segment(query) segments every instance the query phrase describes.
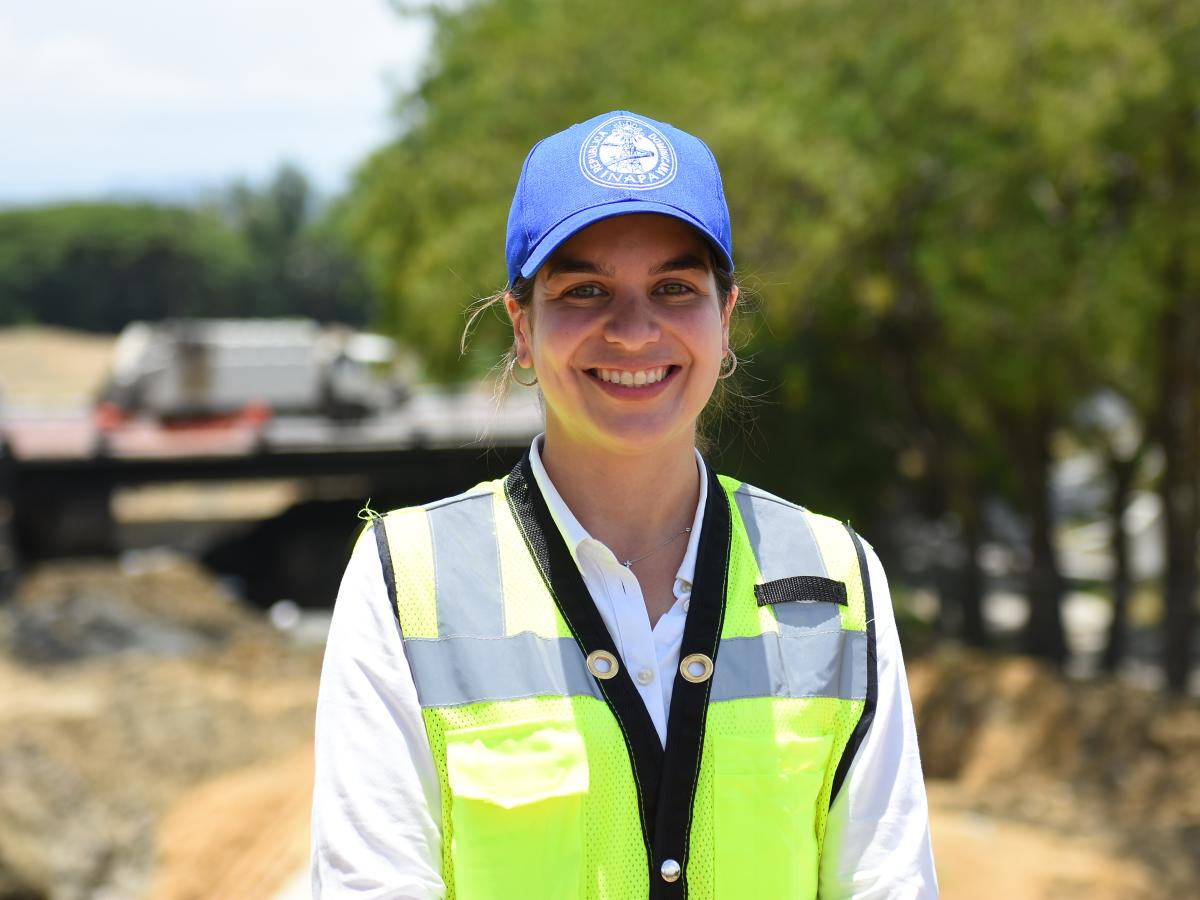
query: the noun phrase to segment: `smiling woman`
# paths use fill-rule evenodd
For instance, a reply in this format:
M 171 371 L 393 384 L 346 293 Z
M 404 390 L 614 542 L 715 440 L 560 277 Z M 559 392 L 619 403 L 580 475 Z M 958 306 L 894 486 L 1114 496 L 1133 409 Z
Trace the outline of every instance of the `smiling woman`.
M 728 210 L 715 160 L 702 141 L 667 124 L 615 111 L 547 137 L 529 153 L 516 188 L 507 234 L 509 286 L 502 299 L 513 328 L 512 364 L 532 373 L 544 400 L 545 429 L 510 475 L 448 499 L 375 518 L 354 552 L 333 615 L 319 702 L 313 824 L 313 885 L 315 896 L 511 898 L 924 898 L 936 896 L 926 805 L 912 715 L 886 582 L 875 553 L 848 527 L 710 469 L 696 447 L 697 420 L 732 359 L 728 326 L 737 301 Z

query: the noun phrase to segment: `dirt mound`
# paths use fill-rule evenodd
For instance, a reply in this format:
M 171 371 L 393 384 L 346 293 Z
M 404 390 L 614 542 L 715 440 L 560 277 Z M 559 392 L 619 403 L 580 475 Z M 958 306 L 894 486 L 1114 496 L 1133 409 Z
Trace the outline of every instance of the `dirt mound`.
M 200 570 L 183 560 L 162 559 L 147 570 L 130 572 L 105 562 L 56 565 L 30 575 L 0 617 L 0 755 L 0 898 L 143 897 L 157 866 L 157 835 L 163 813 L 186 789 L 232 770 L 292 753 L 310 740 L 320 650 L 294 648 L 252 612 L 232 601 Z M 229 827 L 229 820 L 209 823 L 215 830 Z
M 313 757 L 311 744 L 286 757 L 225 775 L 183 793 L 166 816 L 159 833 L 160 857 L 158 875 L 149 895 L 157 900 L 260 900 L 274 896 L 286 882 L 307 864 Z
M 1144 896 L 1194 896 L 1200 881 L 1200 781 L 1195 777 L 1200 756 L 1200 705 L 1194 700 L 1156 694 L 1113 681 L 1084 683 L 1067 681 L 1053 671 L 1027 659 L 946 654 L 913 663 L 909 670 L 926 778 L 952 780 L 959 807 L 1067 836 L 1086 836 L 1116 859 L 1140 863 L 1154 872 L 1154 891 Z M 1124 897 L 1143 896 L 1130 890 Z
M 126 652 L 172 657 L 188 656 L 221 646 L 232 638 L 267 635 L 269 631 L 256 615 L 222 592 L 208 573 L 182 557 L 166 553 L 145 553 L 128 557 L 123 565 L 106 562 L 65 561 L 33 571 L 23 582 L 0 619 L 0 648 L 9 659 L 40 666 L 53 665 Z

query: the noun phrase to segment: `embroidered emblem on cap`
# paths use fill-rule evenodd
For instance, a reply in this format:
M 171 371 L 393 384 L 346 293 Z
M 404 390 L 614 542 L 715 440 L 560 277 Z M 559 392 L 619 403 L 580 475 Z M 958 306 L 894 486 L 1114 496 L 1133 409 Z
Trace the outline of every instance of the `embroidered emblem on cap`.
M 671 182 L 676 175 L 677 163 L 675 150 L 665 136 L 642 120 L 627 116 L 615 116 L 593 130 L 581 146 L 579 161 L 581 172 L 590 181 L 600 186 L 628 190 L 647 190 L 661 187 Z

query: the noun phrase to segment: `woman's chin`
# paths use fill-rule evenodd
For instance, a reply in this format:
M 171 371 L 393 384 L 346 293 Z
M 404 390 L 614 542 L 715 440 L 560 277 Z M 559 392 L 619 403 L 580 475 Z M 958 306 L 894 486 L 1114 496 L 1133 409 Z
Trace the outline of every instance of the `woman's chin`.
M 617 456 L 642 457 L 657 453 L 671 454 L 683 448 L 689 449 L 694 445 L 696 417 L 684 420 L 675 417 L 667 418 L 650 415 L 624 415 L 618 418 L 594 420 L 583 425 L 553 427 L 553 422 L 547 422 L 547 440 L 553 443 L 567 444 L 590 453 L 605 453 Z

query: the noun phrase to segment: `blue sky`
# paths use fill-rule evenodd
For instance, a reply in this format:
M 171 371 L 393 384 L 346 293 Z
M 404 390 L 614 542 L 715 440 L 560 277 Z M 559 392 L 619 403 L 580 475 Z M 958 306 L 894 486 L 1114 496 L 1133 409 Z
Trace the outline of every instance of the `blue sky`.
M 391 85 L 411 83 L 423 59 L 429 36 L 426 23 L 402 20 L 383 0 L 205 0 L 201 3 L 157 0 L 0 0 L 0 205 L 110 196 L 189 198 L 238 178 L 261 181 L 284 159 L 298 163 L 324 191 L 340 190 L 354 165 L 393 133 L 388 111 Z

